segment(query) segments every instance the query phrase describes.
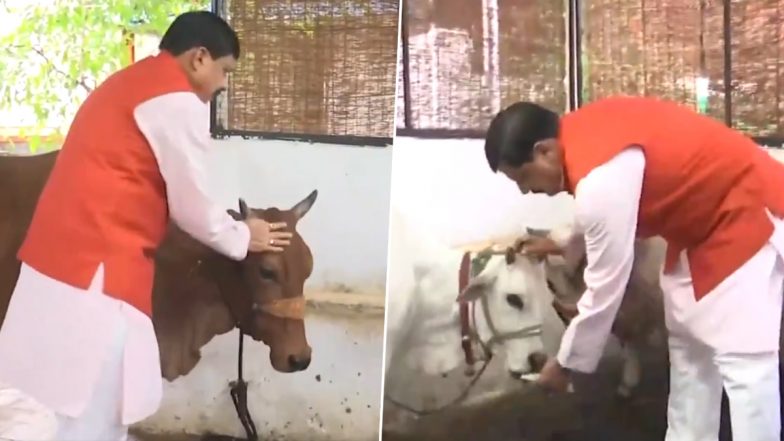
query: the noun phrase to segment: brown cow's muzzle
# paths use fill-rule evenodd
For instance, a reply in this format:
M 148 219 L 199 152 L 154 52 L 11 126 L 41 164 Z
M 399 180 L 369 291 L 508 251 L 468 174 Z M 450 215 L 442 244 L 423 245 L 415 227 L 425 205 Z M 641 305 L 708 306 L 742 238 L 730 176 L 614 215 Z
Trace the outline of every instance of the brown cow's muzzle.
M 289 355 L 288 360 L 290 372 L 304 371 L 308 368 L 311 362 L 311 355 L 312 351 L 310 347 L 307 345 L 305 350 L 302 354 L 296 355 Z
M 276 335 L 268 345 L 270 348 L 270 362 L 272 366 L 276 371 L 284 373 L 292 373 L 306 370 L 311 365 L 311 359 L 312 349 L 307 343 L 304 330 L 304 323 L 299 320 L 281 320 L 282 324 L 286 329 L 285 333 Z
M 253 305 L 254 311 L 263 313 L 257 318 L 265 332 L 261 337 L 270 348 L 270 361 L 274 369 L 280 372 L 289 373 L 303 371 L 310 367 L 312 350 L 307 341 L 304 326 L 304 321 L 306 302 L 304 296 L 278 299 L 266 303 Z

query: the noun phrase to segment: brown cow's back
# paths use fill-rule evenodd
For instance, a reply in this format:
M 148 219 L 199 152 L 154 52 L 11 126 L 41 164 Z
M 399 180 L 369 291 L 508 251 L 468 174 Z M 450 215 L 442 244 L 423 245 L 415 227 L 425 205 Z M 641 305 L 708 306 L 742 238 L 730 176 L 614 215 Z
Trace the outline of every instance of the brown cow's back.
M 24 156 L 10 155 L 6 156 L 0 155 L 0 328 L 4 319 L 7 307 L 18 277 L 20 264 L 15 256 L 24 238 L 26 229 L 30 222 L 39 196 L 58 155 L 58 151 L 38 155 Z

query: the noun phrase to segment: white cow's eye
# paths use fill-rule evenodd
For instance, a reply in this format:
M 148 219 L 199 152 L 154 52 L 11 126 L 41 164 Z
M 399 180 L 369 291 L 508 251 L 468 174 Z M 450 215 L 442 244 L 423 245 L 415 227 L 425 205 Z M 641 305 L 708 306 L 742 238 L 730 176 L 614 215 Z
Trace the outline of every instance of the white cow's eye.
M 524 304 L 523 300 L 521 296 L 517 294 L 507 294 L 506 296 L 506 300 L 509 305 L 517 309 L 521 310 L 524 308 Z

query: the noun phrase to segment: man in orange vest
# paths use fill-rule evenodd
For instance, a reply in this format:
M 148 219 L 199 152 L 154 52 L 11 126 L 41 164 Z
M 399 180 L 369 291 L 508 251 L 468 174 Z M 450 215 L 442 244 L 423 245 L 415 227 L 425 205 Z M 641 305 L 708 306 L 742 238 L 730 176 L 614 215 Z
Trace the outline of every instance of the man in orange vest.
M 163 237 L 170 219 L 199 241 L 234 260 L 243 260 L 248 252 L 280 252 L 292 236 L 284 224 L 269 224 L 261 220 L 236 221 L 208 196 L 207 155 L 210 149 L 208 101 L 219 91 L 227 87 L 227 74 L 235 68 L 240 52 L 238 37 L 228 24 L 216 15 L 205 11 L 186 13 L 176 18 L 162 38 L 158 55 L 149 57 L 115 73 L 91 93 L 76 114 L 37 207 L 19 256 L 23 266 L 0 335 L 0 438 L 14 440 L 46 440 L 114 441 L 126 439 L 128 425 L 155 413 L 161 400 L 162 384 L 157 342 L 150 318 L 154 266 L 153 255 Z
M 565 190 L 575 197 L 575 222 L 585 241 L 588 263 L 584 276 L 587 287 L 577 306 L 578 313 L 566 330 L 557 356 L 549 361 L 541 373 L 539 384 L 560 391 L 567 389 L 569 371 L 594 373 L 620 304 L 633 263 L 635 237 L 662 236 L 668 244 L 666 261 L 661 276 L 671 364 L 667 441 L 703 441 L 718 439 L 722 386 L 729 396 L 733 439 L 747 441 L 778 441 L 780 436 L 779 367 L 779 337 L 784 279 L 784 167 L 748 138 L 716 121 L 672 102 L 646 98 L 619 97 L 600 100 L 562 117 L 534 103 L 515 103 L 495 116 L 487 133 L 485 151 L 490 168 L 514 181 L 522 192 L 554 195 Z

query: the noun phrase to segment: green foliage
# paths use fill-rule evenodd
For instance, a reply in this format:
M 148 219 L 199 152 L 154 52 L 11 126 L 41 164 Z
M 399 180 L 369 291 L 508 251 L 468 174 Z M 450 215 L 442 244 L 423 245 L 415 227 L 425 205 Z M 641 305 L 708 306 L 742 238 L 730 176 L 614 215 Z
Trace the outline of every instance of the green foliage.
M 34 110 L 37 124 L 35 135 L 43 128 L 58 125 L 59 132 L 64 132 L 84 97 L 111 73 L 128 64 L 130 57 L 127 37 L 128 33 L 162 35 L 176 15 L 189 10 L 210 8 L 210 0 L 55 0 L 28 2 L 19 8 L 12 8 L 0 0 L 0 14 L 22 14 L 23 20 L 13 32 L 0 37 L 0 70 L 3 80 L 0 86 L 0 110 L 29 108 Z M 39 136 L 33 136 L 30 147 L 35 150 L 42 144 Z

